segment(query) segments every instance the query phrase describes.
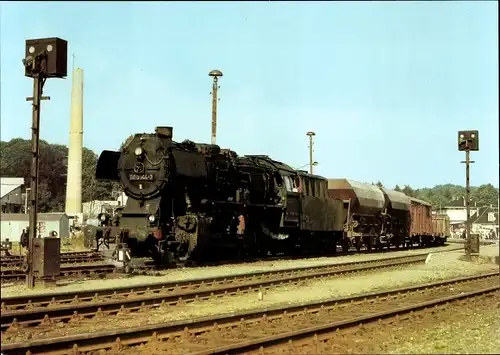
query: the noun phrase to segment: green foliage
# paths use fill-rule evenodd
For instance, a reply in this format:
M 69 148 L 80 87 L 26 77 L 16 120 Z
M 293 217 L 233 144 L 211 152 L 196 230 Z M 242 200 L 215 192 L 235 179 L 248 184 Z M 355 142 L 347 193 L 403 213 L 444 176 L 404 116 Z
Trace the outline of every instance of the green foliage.
M 39 204 L 40 212 L 63 211 L 65 206 L 67 162 L 68 149 L 65 145 L 50 144 L 45 141 L 41 140 L 39 150 L 40 154 L 39 167 Z M 5 177 L 24 177 L 25 183 L 29 185 L 30 181 L 31 161 L 31 141 L 17 138 L 8 142 L 0 141 L 0 159 L 1 175 Z M 108 182 L 98 182 L 94 179 L 97 160 L 97 155 L 87 148 L 83 148 L 82 167 L 82 200 L 84 202 L 96 199 L 111 199 L 112 184 Z
M 465 195 L 465 187 L 458 185 L 446 184 L 444 185 L 437 185 L 432 188 L 425 188 L 413 190 L 410 186 L 406 185 L 401 191 L 409 196 L 421 199 L 430 203 L 436 208 L 448 206 L 451 204 L 457 204 L 458 199 L 458 204 L 462 203 Z M 497 206 L 499 190 L 491 184 L 485 184 L 478 187 L 471 187 L 471 201 L 473 205 L 482 206 L 488 206 L 490 205 Z M 395 190 L 400 187 L 396 185 Z
M 129 136 L 121 145 L 119 150 L 120 152 L 123 151 L 124 148 L 131 142 L 134 137 L 134 135 L 129 135 Z
M 66 189 L 67 157 L 68 149 L 65 145 L 50 144 L 41 139 L 40 143 L 39 188 L 39 204 L 41 212 L 60 211 L 64 210 Z M 26 183 L 29 184 L 31 165 L 31 141 L 19 138 L 15 138 L 8 142 L 0 141 L 0 163 L 1 175 L 5 177 L 24 177 Z M 111 199 L 111 192 L 120 188 L 118 183 L 95 181 L 95 172 L 98 156 L 88 148 L 83 148 L 82 167 L 82 198 L 83 202 L 97 199 L 102 200 Z M 401 189 L 399 185 L 395 186 L 394 190 L 401 191 L 409 196 L 425 200 L 437 208 L 449 205 L 457 200 L 463 201 L 466 189 L 462 186 L 450 184 L 437 185 L 432 188 L 413 189 L 407 184 Z M 497 205 L 499 190 L 491 184 L 485 184 L 478 187 L 471 187 L 471 201 L 478 206 Z M 130 135 L 121 145 L 120 150 L 134 137 Z M 372 184 L 383 188 L 382 182 L 378 181 Z

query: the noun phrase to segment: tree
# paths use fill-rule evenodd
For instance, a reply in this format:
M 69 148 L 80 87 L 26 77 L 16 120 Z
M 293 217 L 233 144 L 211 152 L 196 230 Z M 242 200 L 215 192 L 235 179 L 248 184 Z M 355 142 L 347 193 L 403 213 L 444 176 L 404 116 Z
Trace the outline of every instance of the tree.
M 417 197 L 414 190 L 408 185 L 405 185 L 403 189 L 402 188 L 402 192 L 408 196 L 413 197 Z
M 119 150 L 120 152 L 123 151 L 123 150 L 131 141 L 134 137 L 134 135 L 129 135 L 129 136 L 121 145 Z
M 64 145 L 50 144 L 41 139 L 40 144 L 39 175 L 39 182 L 38 195 L 40 212 L 60 211 L 64 210 L 66 193 L 67 165 L 68 148 Z M 0 141 L 0 163 L 2 176 L 15 176 L 24 178 L 27 185 L 30 181 L 31 163 L 31 141 L 19 138 L 15 138 L 8 142 Z M 97 158 L 96 154 L 87 148 L 83 148 L 82 165 L 82 201 L 85 202 L 94 199 L 107 199 L 111 198 L 111 183 L 99 182 L 95 181 L 95 173 Z
M 83 149 L 82 166 L 82 183 L 83 187 L 82 194 L 82 198 L 83 202 L 95 200 L 107 200 L 111 199 L 111 193 L 114 187 L 112 182 L 104 181 L 96 181 L 95 176 L 98 156 L 92 151 L 86 148 Z
M 400 189 L 399 185 L 396 185 L 394 188 L 395 191 L 401 192 L 401 187 Z
M 498 203 L 498 197 L 499 191 L 491 184 L 485 184 L 473 189 L 472 196 L 472 201 L 476 202 L 478 206 L 485 206 L 492 205 L 496 206 Z

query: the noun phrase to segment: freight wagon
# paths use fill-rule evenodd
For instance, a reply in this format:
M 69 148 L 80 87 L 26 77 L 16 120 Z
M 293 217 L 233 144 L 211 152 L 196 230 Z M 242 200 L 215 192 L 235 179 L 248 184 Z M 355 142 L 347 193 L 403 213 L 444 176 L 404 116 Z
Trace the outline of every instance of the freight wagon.
M 440 240 L 441 244 L 444 244 L 451 235 L 450 221 L 450 217 L 446 214 L 442 213 L 432 214 L 433 232 L 434 236 Z
M 442 245 L 446 240 L 446 232 L 449 228 L 449 219 L 442 217 L 433 219 L 432 206 L 427 202 L 408 196 L 401 192 L 388 189 L 347 179 L 328 179 L 328 194 L 330 198 L 342 200 L 344 204 L 343 220 L 344 224 L 344 236 L 342 240 L 342 246 L 344 250 L 352 246 L 359 250 L 364 247 L 369 250 L 373 248 L 380 249 L 392 246 L 398 248 L 403 245 L 408 248 L 416 245 L 423 246 Z
M 343 250 L 354 245 L 359 251 L 363 245 L 369 250 L 373 248 L 381 249 L 393 245 L 398 247 L 405 243 L 409 243 L 410 199 L 403 193 L 347 179 L 328 179 L 328 192 L 330 197 L 344 201 L 344 229 Z

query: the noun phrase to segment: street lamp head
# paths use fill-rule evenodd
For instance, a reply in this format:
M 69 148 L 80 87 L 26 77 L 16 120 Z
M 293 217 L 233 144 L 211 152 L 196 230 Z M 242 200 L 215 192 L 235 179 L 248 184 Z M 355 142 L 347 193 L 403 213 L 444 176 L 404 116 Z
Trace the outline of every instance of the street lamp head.
M 316 161 L 312 163 L 312 166 L 317 166 L 319 163 Z
M 223 75 L 223 74 L 220 70 L 214 69 L 215 70 L 211 70 L 208 75 L 212 77 L 219 78 L 217 77 L 222 77 Z
M 311 131 L 310 131 L 305 134 L 310 137 L 317 135 L 314 133 L 316 132 Z

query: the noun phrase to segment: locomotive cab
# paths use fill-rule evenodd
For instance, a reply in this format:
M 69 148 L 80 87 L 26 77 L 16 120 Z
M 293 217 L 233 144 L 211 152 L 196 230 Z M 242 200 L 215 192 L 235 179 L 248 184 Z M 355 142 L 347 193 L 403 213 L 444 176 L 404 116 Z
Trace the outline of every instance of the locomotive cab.
M 301 190 L 300 181 L 297 175 L 287 174 L 283 174 L 284 185 L 282 189 L 284 197 L 284 209 L 282 227 L 289 227 L 298 228 L 300 225 L 300 216 L 301 212 L 300 203 L 300 192 Z

